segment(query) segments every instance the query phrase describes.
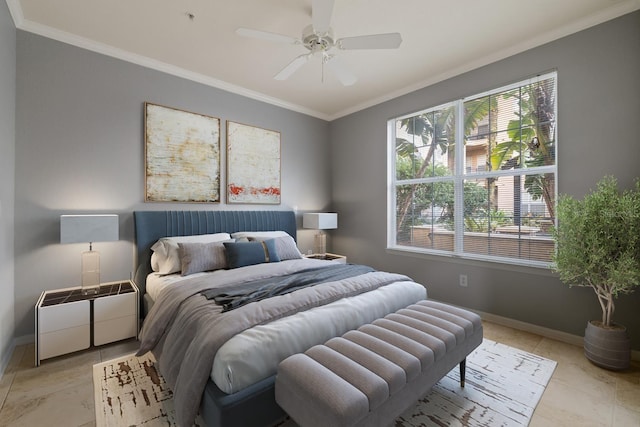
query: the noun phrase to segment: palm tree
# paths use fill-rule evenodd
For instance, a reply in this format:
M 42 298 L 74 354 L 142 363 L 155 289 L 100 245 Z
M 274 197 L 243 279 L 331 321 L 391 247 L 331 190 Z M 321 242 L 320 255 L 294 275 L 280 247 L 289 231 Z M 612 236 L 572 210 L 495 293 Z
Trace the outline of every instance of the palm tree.
M 435 150 L 439 147 L 443 154 L 449 152 L 454 148 L 455 136 L 455 118 L 453 106 L 445 109 L 416 116 L 402 120 L 401 127 L 409 134 L 420 138 L 422 145 L 429 148 L 424 158 L 421 158 L 419 151 L 414 143 L 403 138 L 396 138 L 396 152 L 398 157 L 407 156 L 415 163 L 421 163 L 412 178 L 423 178 L 432 163 Z M 399 197 L 399 214 L 397 218 L 397 229 L 402 230 L 408 212 L 415 195 L 417 184 L 412 184 L 407 192 Z
M 511 140 L 497 144 L 491 153 L 491 165 L 493 170 L 553 165 L 555 161 L 555 101 L 553 80 L 549 79 L 522 87 L 506 93 L 505 98 L 515 98 L 520 110 L 515 113 L 517 118 L 509 122 L 507 132 Z M 555 217 L 555 191 L 554 174 L 540 174 L 536 175 L 527 175 L 525 179 L 525 188 L 534 200 L 543 199 L 551 218 Z M 517 184 L 517 193 L 521 187 Z
M 429 170 L 435 167 L 433 157 L 436 149 L 440 149 L 442 153 L 447 155 L 451 162 L 455 149 L 455 108 L 451 106 L 437 111 L 422 114 L 402 120 L 401 126 L 409 135 L 413 135 L 419 138 L 423 146 L 428 147 L 427 154 L 422 158 L 417 147 L 413 142 L 403 138 L 396 138 L 396 154 L 398 158 L 402 157 L 409 158 L 413 162 L 420 165 L 412 178 L 424 178 Z M 489 103 L 483 98 L 465 103 L 464 126 L 465 136 L 478 126 L 478 122 L 488 115 L 490 109 L 495 107 L 495 100 Z M 402 230 L 406 217 L 415 195 L 417 184 L 411 184 L 408 191 L 398 197 L 399 214 L 397 216 L 397 230 Z

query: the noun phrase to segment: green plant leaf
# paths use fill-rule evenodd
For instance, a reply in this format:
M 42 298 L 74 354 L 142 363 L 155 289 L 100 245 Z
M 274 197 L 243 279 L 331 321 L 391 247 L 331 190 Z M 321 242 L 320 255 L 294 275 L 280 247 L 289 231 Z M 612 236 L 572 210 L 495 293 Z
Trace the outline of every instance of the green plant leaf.
M 615 177 L 605 176 L 597 185 L 596 190 L 589 193 L 580 201 L 568 195 L 561 195 L 558 200 L 557 215 L 558 226 L 551 231 L 557 245 L 557 250 L 553 258 L 555 265 L 553 269 L 559 273 L 561 281 L 571 286 L 591 286 L 596 292 L 603 308 L 603 323 L 609 327 L 614 309 L 613 300 L 617 297 L 631 292 L 640 285 L 640 184 L 637 180 L 634 190 L 619 191 Z

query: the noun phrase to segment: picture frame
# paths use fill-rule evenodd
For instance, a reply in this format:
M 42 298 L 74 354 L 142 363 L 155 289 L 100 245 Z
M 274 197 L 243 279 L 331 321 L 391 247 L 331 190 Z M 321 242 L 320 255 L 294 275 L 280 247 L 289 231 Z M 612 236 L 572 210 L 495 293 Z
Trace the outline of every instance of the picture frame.
M 220 179 L 220 119 L 202 114 L 195 113 L 151 103 L 146 101 L 144 105 L 145 171 L 145 202 L 219 203 L 221 190 Z
M 280 132 L 261 128 L 227 120 L 227 203 L 232 204 L 238 203 L 253 204 L 281 204 L 281 137 Z

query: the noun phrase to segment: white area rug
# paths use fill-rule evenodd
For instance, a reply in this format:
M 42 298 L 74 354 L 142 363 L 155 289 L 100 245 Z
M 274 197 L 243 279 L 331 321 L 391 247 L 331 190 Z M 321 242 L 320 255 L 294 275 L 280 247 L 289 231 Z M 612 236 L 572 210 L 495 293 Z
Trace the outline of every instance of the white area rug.
M 147 353 L 144 357 L 137 357 L 133 354 L 97 364 L 93 366 L 93 376 L 96 419 L 96 427 L 146 426 L 150 427 L 161 426 L 176 426 L 172 392 L 161 375 L 156 370 L 155 359 L 151 353 Z M 197 420 L 197 426 L 206 426 L 201 420 Z
M 459 368 L 455 368 L 435 386 L 430 393 L 396 420 L 396 427 L 441 426 L 527 426 L 555 368 L 556 362 L 501 344 L 485 339 L 481 346 L 467 358 L 466 383 L 464 390 L 459 387 Z M 131 355 L 94 365 L 93 371 L 96 417 L 96 426 L 175 426 L 172 394 L 161 375 L 156 371 L 153 357 L 148 354 L 139 358 Z M 296 425 L 289 419 L 280 425 L 289 427 Z M 198 420 L 198 424 L 203 426 L 202 420 Z
M 396 422 L 396 426 L 410 427 L 427 426 L 527 426 L 540 399 L 556 367 L 556 362 L 518 349 L 485 339 L 479 348 L 467 357 L 465 381 L 465 389 L 460 388 L 459 368 L 455 368 L 433 387 L 430 393 L 418 402 L 415 407 L 405 412 Z

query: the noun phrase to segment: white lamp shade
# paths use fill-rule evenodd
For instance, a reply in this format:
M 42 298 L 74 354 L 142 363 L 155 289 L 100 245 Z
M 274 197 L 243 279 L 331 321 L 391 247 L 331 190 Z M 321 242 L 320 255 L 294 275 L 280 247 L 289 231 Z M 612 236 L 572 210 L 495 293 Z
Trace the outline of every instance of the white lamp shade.
M 338 222 L 337 213 L 304 213 L 303 216 L 303 228 L 323 230 L 324 229 L 338 229 Z
M 118 215 L 112 214 L 107 214 L 103 215 L 61 215 L 60 220 L 60 243 L 89 243 L 94 242 L 117 241 L 119 238 L 119 226 Z

